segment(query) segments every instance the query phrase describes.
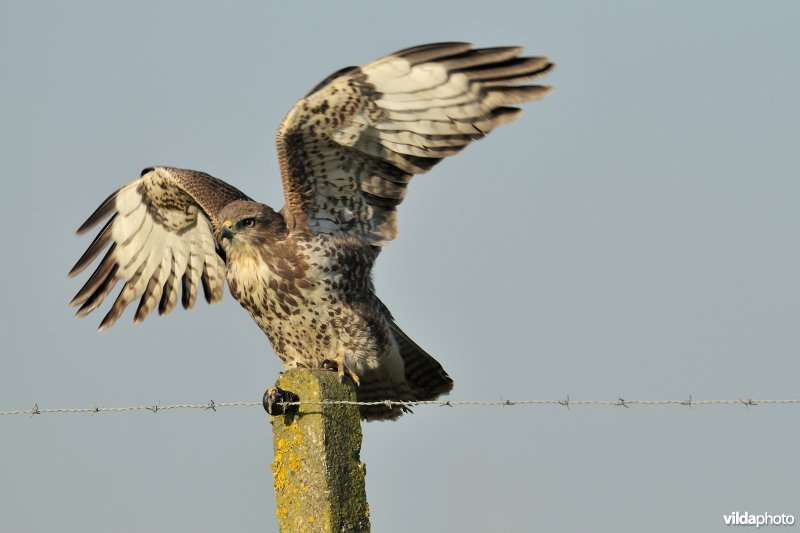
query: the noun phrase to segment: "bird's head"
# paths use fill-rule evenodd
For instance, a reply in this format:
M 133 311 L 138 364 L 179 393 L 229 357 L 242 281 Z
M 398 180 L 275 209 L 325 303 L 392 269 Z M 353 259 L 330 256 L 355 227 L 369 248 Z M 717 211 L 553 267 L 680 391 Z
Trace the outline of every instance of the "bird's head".
M 228 254 L 233 250 L 239 249 L 243 246 L 251 246 L 262 247 L 281 238 L 286 235 L 286 226 L 283 217 L 268 206 L 252 201 L 234 201 L 223 208 L 217 216 L 220 221 L 219 240 L 224 251 Z

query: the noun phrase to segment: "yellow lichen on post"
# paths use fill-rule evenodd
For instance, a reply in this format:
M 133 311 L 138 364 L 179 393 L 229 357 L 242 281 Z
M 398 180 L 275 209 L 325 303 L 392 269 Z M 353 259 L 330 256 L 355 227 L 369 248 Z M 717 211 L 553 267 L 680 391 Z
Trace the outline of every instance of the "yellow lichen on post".
M 272 417 L 274 458 L 272 467 L 277 507 L 276 511 L 280 532 L 366 532 L 370 530 L 368 508 L 365 490 L 365 465 L 359 461 L 362 436 L 358 407 L 354 405 L 301 405 L 299 411 L 294 414 Z M 356 400 L 353 384 L 341 384 L 336 373 L 328 370 L 297 369 L 286 371 L 278 380 L 276 387 L 295 393 L 301 400 L 311 401 L 332 400 Z

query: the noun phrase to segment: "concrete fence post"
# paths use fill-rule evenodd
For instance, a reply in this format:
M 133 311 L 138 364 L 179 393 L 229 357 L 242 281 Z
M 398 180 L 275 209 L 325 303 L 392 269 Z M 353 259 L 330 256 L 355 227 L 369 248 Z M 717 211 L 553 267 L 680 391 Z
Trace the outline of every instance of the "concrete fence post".
M 366 532 L 370 531 L 369 512 L 365 490 L 366 467 L 360 460 L 362 435 L 358 407 L 354 405 L 302 405 L 294 411 L 272 417 L 274 460 L 272 467 L 279 528 L 282 533 L 307 531 L 320 532 Z M 341 384 L 335 371 L 318 369 L 293 369 L 283 373 L 276 384 L 278 394 L 288 391 L 305 401 L 345 400 L 356 401 L 354 385 L 349 382 Z M 277 392 L 271 388 L 265 396 L 265 408 L 268 403 L 268 396 Z

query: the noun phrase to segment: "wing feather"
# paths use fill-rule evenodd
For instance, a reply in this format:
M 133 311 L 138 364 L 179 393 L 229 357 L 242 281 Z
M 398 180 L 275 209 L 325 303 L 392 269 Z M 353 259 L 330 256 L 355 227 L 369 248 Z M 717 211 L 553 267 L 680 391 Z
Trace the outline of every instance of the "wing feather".
M 83 271 L 87 266 L 93 262 L 100 253 L 111 241 L 112 236 L 111 231 L 112 225 L 117 216 L 115 213 L 106 223 L 102 229 L 94 239 L 89 247 L 69 272 L 69 277 L 73 277 Z
M 178 257 L 170 257 L 169 263 L 170 267 L 165 281 L 163 285 L 163 289 L 158 308 L 159 314 L 163 315 L 168 313 L 173 309 L 177 302 L 178 292 L 179 287 L 177 278 L 178 276 L 178 271 L 182 266 L 185 270 L 185 263 L 181 264 Z M 180 275 L 182 276 L 182 271 Z
M 197 292 L 202 269 L 205 262 L 203 254 L 201 256 L 202 248 L 202 243 L 198 237 L 194 236 L 191 241 L 189 261 L 187 263 L 187 267 L 182 278 L 182 306 L 186 309 L 191 309 L 194 305 L 196 301 Z
M 215 242 L 213 237 L 210 233 L 199 234 L 201 246 L 200 248 L 204 254 L 204 261 L 201 279 L 205 298 L 208 303 L 216 303 L 222 299 L 225 280 L 225 264 L 215 250 L 214 246 Z
M 143 275 L 147 269 L 150 257 L 149 254 L 147 259 L 141 262 L 136 270 L 125 283 L 112 306 L 101 322 L 98 329 L 101 331 L 113 325 L 121 315 L 127 305 L 136 298 L 137 289 L 146 279 Z
M 498 47 L 473 50 L 451 57 L 444 59 L 440 62 L 449 72 L 482 65 L 499 63 L 516 57 L 523 51 L 522 47 L 516 46 Z
M 77 234 L 82 234 L 89 230 L 102 220 L 106 219 L 115 210 L 116 196 L 119 191 L 116 191 L 108 196 L 100 205 L 77 230 Z
M 355 233 L 375 246 L 381 246 L 396 236 L 395 212 L 413 175 L 425 172 L 444 158 L 458 153 L 471 142 L 484 136 L 497 127 L 515 119 L 521 111 L 513 105 L 543 98 L 551 89 L 545 86 L 517 84 L 546 75 L 554 66 L 545 57 L 519 57 L 521 47 L 474 48 L 468 43 L 455 42 L 424 45 L 399 51 L 360 68 L 349 66 L 328 77 L 291 109 L 278 130 L 277 144 L 286 201 L 283 213 L 289 228 L 316 233 Z
M 71 301 L 71 305 L 81 305 L 75 316 L 84 316 L 89 313 L 101 304 L 107 294 L 112 290 L 119 278 L 116 275 L 120 266 L 113 261 L 113 249 L 115 245 L 112 245 L 107 254 L 108 259 L 103 261 L 81 290 Z
M 101 323 L 99 329 L 111 327 L 134 300 L 139 300 L 134 316 L 134 322 L 141 322 L 156 307 L 160 314 L 167 314 L 176 306 L 182 290 L 182 306 L 188 309 L 194 305 L 199 285 L 203 285 L 207 300 L 211 303 L 219 301 L 223 293 L 225 264 L 218 254 L 216 237 L 220 224 L 217 215 L 224 206 L 235 200 L 250 200 L 247 196 L 228 184 L 201 172 L 165 167 L 144 169 L 140 178 L 124 186 L 108 197 L 79 229 L 79 233 L 84 233 L 108 217 L 107 222 L 69 273 L 73 277 L 86 269 L 107 246 L 107 252 L 95 270 L 70 303 L 78 307 L 77 316 L 87 315 L 99 306 L 119 281 L 123 286 Z
M 445 42 L 443 43 L 434 43 L 415 46 L 398 51 L 385 58 L 377 60 L 375 64 L 383 60 L 387 60 L 393 57 L 402 57 L 412 66 L 422 63 L 439 60 L 470 51 L 472 44 L 465 42 Z
M 155 306 L 155 302 L 160 301 L 164 287 L 163 278 L 163 272 L 168 262 L 169 257 L 165 256 L 157 268 L 156 272 L 151 276 L 146 289 L 142 295 L 134 317 L 134 322 L 138 323 L 144 320 L 149 313 Z

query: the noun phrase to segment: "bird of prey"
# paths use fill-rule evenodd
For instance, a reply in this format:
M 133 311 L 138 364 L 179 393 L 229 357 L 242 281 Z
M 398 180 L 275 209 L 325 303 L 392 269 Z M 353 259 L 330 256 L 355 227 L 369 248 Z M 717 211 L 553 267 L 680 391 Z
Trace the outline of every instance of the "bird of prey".
M 130 303 L 139 300 L 133 319 L 138 323 L 157 307 L 159 314 L 170 313 L 180 297 L 183 308 L 193 308 L 200 286 L 209 304 L 221 300 L 226 279 L 231 293 L 264 332 L 285 367 L 335 368 L 341 379 L 353 379 L 359 402 L 432 400 L 451 391 L 452 381 L 440 364 L 404 333 L 375 293 L 370 274 L 380 249 L 397 235 L 396 212 L 411 179 L 517 116 L 521 110 L 510 106 L 544 97 L 551 88 L 523 83 L 548 73 L 554 66 L 545 57 L 520 57 L 521 47 L 473 48 L 470 43 L 448 42 L 407 48 L 363 66 L 343 68 L 322 81 L 292 108 L 279 126 L 276 141 L 286 205 L 279 211 L 256 202 L 230 184 L 202 172 L 159 166 L 144 169 L 140 177 L 112 193 L 76 232 L 81 235 L 106 219 L 102 228 L 68 275 L 76 276 L 108 249 L 92 274 L 71 302 L 81 317 L 95 310 L 120 280 L 124 285 L 99 326 L 100 331 L 113 325 Z M 398 405 L 359 406 L 364 420 L 395 419 L 407 410 Z

